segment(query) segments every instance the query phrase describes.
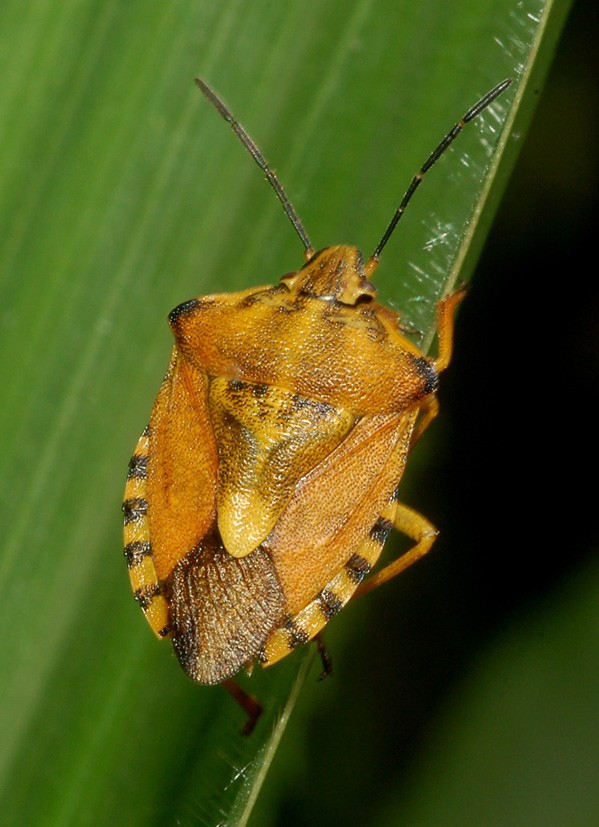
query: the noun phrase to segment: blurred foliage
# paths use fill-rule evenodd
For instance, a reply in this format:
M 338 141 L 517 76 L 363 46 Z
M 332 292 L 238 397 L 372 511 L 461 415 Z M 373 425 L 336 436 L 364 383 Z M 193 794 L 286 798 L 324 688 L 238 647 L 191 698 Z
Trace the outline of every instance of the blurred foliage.
M 344 241 L 372 250 L 411 176 L 443 133 L 480 94 L 536 57 L 506 157 L 465 265 L 470 270 L 514 155 L 560 31 L 567 3 L 473 1 L 447 6 L 434 2 L 268 2 L 89 2 L 36 0 L 27 7 L 10 0 L 0 7 L 1 216 L 0 279 L 2 481 L 1 485 L 3 616 L 0 784 L 3 824 L 208 823 L 239 820 L 284 727 L 289 694 L 304 678 L 297 655 L 248 681 L 268 706 L 266 719 L 249 743 L 237 737 L 242 717 L 222 690 L 195 688 L 178 669 L 168 645 L 154 641 L 128 591 L 120 550 L 119 507 L 128 456 L 147 417 L 171 347 L 165 313 L 188 297 L 271 281 L 301 262 L 299 244 L 253 165 L 190 82 L 199 73 L 215 84 L 275 166 L 317 247 Z M 537 798 L 559 789 L 555 773 L 543 773 L 543 757 L 516 740 L 480 763 L 480 744 L 511 728 L 510 714 L 531 686 L 542 702 L 528 744 L 550 740 L 556 696 L 589 689 L 596 671 L 584 668 L 596 636 L 596 619 L 579 588 L 557 585 L 582 559 L 593 535 L 584 506 L 590 498 L 572 457 L 589 457 L 570 428 L 572 400 L 594 401 L 597 317 L 577 251 L 586 247 L 596 186 L 596 118 L 590 96 L 592 56 L 566 42 L 538 121 L 541 140 L 523 155 L 512 192 L 461 318 L 458 353 L 442 399 L 445 415 L 413 460 L 408 499 L 443 529 L 436 552 L 397 583 L 346 610 L 326 638 L 335 657 L 335 676 L 321 685 L 309 679 L 254 818 L 254 824 L 451 822 L 427 801 L 443 765 L 475 760 L 499 778 L 484 806 L 503 788 L 511 803 L 495 819 L 528 812 L 511 758 L 513 749 L 535 757 Z M 382 296 L 424 331 L 482 189 L 499 122 L 490 115 L 468 129 L 420 191 L 376 274 Z M 547 681 L 516 672 L 523 651 L 534 666 L 534 635 L 555 608 L 549 624 L 567 668 L 560 679 L 547 650 L 537 656 Z M 512 704 L 503 705 L 504 723 L 484 719 L 491 674 L 508 663 Z M 568 762 L 567 714 L 561 731 L 564 802 L 572 774 L 580 778 L 580 755 Z M 468 794 L 451 775 L 443 776 L 435 806 L 456 808 L 451 794 Z M 567 657 L 573 639 L 555 625 L 568 616 L 578 620 L 580 657 Z M 590 753 L 597 724 L 590 705 L 579 708 Z M 460 688 L 479 713 L 467 730 Z M 591 27 L 578 22 L 579 42 L 591 43 Z M 567 296 L 559 292 L 566 271 L 574 287 Z M 579 810 L 584 813 L 583 791 L 571 783 Z M 539 49 L 538 17 L 547 28 Z

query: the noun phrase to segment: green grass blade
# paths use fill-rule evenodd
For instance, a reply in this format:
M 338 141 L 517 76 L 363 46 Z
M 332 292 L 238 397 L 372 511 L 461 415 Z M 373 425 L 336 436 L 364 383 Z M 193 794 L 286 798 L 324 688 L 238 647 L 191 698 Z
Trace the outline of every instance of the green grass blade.
M 239 739 L 242 716 L 222 690 L 196 687 L 179 671 L 169 646 L 154 641 L 130 595 L 121 551 L 120 506 L 126 466 L 166 367 L 171 341 L 164 317 L 172 307 L 193 296 L 270 282 L 301 264 L 302 250 L 274 198 L 234 138 L 192 84 L 197 73 L 216 86 L 275 167 L 316 246 L 354 242 L 367 254 L 373 250 L 411 177 L 440 138 L 478 97 L 506 76 L 524 79 L 466 131 L 430 174 L 388 247 L 376 276 L 382 297 L 425 332 L 455 261 L 465 257 L 462 275 L 471 268 L 531 105 L 525 85 L 544 74 L 565 6 L 532 1 L 468 0 L 451 9 L 429 0 L 420 3 L 326 0 L 275 5 L 269 2 L 90 2 L 35 0 L 27 6 L 8 0 L 0 8 L 1 39 L 0 134 L 0 291 L 2 351 L 0 426 L 3 448 L 0 490 L 2 616 L 0 793 L 4 823 L 33 825 L 92 824 L 236 823 L 245 819 L 309 665 L 299 655 L 246 681 L 268 710 L 252 739 Z M 500 146 L 514 142 L 499 166 L 498 137 L 514 96 L 522 106 Z

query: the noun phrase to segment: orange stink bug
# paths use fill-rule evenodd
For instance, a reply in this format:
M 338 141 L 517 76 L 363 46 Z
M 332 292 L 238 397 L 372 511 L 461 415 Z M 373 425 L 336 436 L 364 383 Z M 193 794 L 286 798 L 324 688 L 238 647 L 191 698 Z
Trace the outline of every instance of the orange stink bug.
M 125 550 L 132 588 L 150 626 L 159 638 L 171 637 L 180 664 L 192 679 L 203 684 L 223 683 L 249 713 L 249 731 L 261 707 L 230 678 L 256 660 L 268 667 L 317 635 L 352 597 L 384 583 L 430 550 L 437 532 L 424 517 L 399 502 L 397 492 L 409 451 L 437 413 L 438 378 L 451 359 L 454 311 L 464 291 L 445 296 L 437 305 L 438 357 L 428 359 L 403 334 L 399 314 L 376 303 L 376 289 L 370 281 L 381 253 L 423 177 L 462 129 L 511 84 L 506 79 L 475 104 L 434 150 L 411 183 L 373 255 L 365 262 L 357 248 L 339 245 L 316 252 L 275 174 L 249 136 L 207 84 L 197 79 L 196 84 L 230 125 L 267 177 L 305 247 L 305 264 L 297 272 L 284 275 L 278 285 L 255 287 L 238 293 L 210 295 L 182 303 L 170 313 L 169 323 L 175 338 L 170 364 L 146 427 L 130 462 L 123 505 Z M 411 550 L 372 576 L 371 572 L 393 527 L 415 541 Z

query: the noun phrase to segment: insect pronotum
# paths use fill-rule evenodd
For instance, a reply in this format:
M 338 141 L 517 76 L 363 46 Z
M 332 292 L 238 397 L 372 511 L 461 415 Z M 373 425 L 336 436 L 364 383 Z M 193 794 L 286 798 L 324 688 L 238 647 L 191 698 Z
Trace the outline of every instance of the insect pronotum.
M 304 245 L 306 263 L 297 272 L 284 275 L 279 284 L 189 300 L 170 312 L 169 322 L 175 338 L 170 364 L 144 431 L 130 462 L 123 505 L 125 550 L 133 593 L 158 638 L 171 637 L 179 662 L 190 677 L 203 684 L 222 683 L 248 713 L 247 732 L 251 731 L 262 707 L 232 679 L 237 672 L 257 661 L 268 667 L 311 639 L 318 640 L 326 672 L 329 662 L 319 633 L 348 601 L 397 575 L 430 549 L 438 532 L 427 519 L 398 501 L 398 488 L 410 449 L 437 414 L 438 377 L 451 360 L 454 310 L 465 293 L 461 290 L 445 296 L 437 305 L 438 356 L 428 359 L 403 333 L 398 313 L 378 304 L 371 280 L 383 250 L 425 174 L 464 128 L 512 83 L 506 79 L 477 102 L 439 143 L 411 182 L 372 256 L 365 262 L 357 248 L 341 245 L 315 251 L 298 215 L 259 149 L 214 91 L 198 78 L 198 87 L 228 123 L 263 172 Z M 370 574 L 393 527 L 415 541 L 411 549 L 376 573 Z

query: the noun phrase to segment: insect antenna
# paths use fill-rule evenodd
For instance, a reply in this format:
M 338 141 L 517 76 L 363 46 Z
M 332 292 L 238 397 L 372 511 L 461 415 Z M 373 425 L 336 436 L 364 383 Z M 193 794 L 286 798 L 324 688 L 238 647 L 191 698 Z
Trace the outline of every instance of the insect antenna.
M 293 226 L 300 238 L 305 248 L 305 257 L 308 261 L 314 253 L 314 249 L 304 228 L 294 208 L 288 198 L 273 169 L 269 167 L 268 163 L 254 142 L 226 105 L 206 82 L 195 77 L 195 83 L 214 107 L 229 124 L 243 145 L 264 173 L 267 180 L 275 192 Z
M 476 117 L 510 86 L 512 79 L 506 79 L 499 84 L 485 95 L 467 111 L 463 117 L 447 134 L 433 151 L 419 171 L 413 178 L 399 206 L 393 216 L 380 242 L 365 267 L 367 276 L 371 274 L 379 263 L 380 256 L 383 249 L 394 231 L 408 204 L 422 180 L 424 175 L 435 163 L 460 133 L 465 125 Z

